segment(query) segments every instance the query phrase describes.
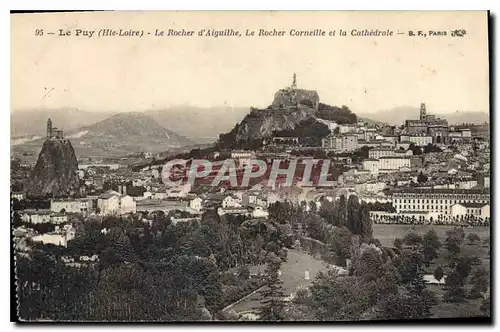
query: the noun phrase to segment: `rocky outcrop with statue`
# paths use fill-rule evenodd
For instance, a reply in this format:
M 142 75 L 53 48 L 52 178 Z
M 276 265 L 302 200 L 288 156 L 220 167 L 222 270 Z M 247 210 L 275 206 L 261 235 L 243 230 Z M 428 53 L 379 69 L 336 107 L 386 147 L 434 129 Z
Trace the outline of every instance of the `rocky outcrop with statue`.
M 44 143 L 35 166 L 26 185 L 28 195 L 39 197 L 48 195 L 56 197 L 64 196 L 74 193 L 78 190 L 79 181 L 77 173 L 78 169 L 77 159 L 73 148 L 69 140 L 63 138 L 63 134 L 61 130 L 56 131 L 48 127 L 47 132 L 47 138 Z
M 228 133 L 220 135 L 217 145 L 221 148 L 234 148 L 255 149 L 260 147 L 266 139 L 279 136 L 290 136 L 299 137 L 307 135 L 318 135 L 318 141 L 330 133 L 327 126 L 317 119 L 333 121 L 339 119 L 338 123 L 357 123 L 356 115 L 345 106 L 341 108 L 320 103 L 319 94 L 314 90 L 297 89 L 296 77 L 295 75 L 291 86 L 277 91 L 271 105 L 264 109 L 251 108 L 249 114 Z

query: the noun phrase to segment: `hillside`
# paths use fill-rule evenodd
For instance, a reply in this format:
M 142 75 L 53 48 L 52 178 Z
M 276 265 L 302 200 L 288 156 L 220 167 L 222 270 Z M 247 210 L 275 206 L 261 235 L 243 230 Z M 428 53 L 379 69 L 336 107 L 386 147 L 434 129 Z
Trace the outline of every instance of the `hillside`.
M 225 134 L 221 134 L 217 143 L 219 148 L 228 149 L 255 149 L 260 147 L 266 139 L 282 136 L 294 136 L 299 138 L 299 143 L 306 146 L 310 144 L 318 145 L 322 138 L 329 134 L 328 126 L 318 121 L 318 118 L 343 123 L 357 123 L 356 114 L 352 113 L 346 106 L 338 107 L 319 103 L 319 97 L 315 91 L 299 90 L 281 90 L 276 94 L 273 103 L 265 109 L 252 108 L 249 114 L 229 132 Z M 297 95 L 300 95 L 300 102 L 297 102 Z M 283 91 L 289 94 L 284 95 Z
M 111 112 L 91 112 L 73 108 L 68 108 L 46 109 L 41 108 L 39 109 L 30 109 L 16 110 L 11 113 L 11 137 L 16 138 L 16 137 L 27 136 L 24 140 L 38 136 L 45 137 L 45 124 L 48 118 L 49 118 L 61 128 L 63 128 L 67 131 L 82 127 L 87 126 L 105 119 L 117 113 Z
M 419 115 L 419 109 L 415 107 L 400 106 L 402 107 L 395 107 L 387 110 L 383 110 L 376 112 L 363 114 L 359 114 L 359 116 L 371 119 L 371 120 L 383 122 L 392 125 L 402 125 L 406 120 L 413 119 L 418 119 Z M 428 110 L 429 113 L 445 119 L 451 124 L 471 123 L 478 124 L 489 122 L 489 113 L 477 111 L 461 111 L 443 114 L 433 112 L 432 110 Z
M 180 135 L 161 126 L 153 119 L 143 113 L 120 113 L 91 125 L 82 127 L 75 130 L 65 131 L 65 138 L 72 139 L 77 156 L 117 156 L 133 152 L 150 152 L 154 153 L 161 152 L 171 149 L 193 144 L 194 142 Z M 13 147 L 14 150 L 22 150 L 41 146 L 41 140 L 35 140 Z
M 36 164 L 27 183 L 27 191 L 29 196 L 40 196 L 51 195 L 56 197 L 70 194 L 75 192 L 78 188 L 78 177 L 77 175 L 78 165 L 74 150 L 69 140 L 48 139 L 44 142 Z
M 145 114 L 152 117 L 159 124 L 176 132 L 181 135 L 201 143 L 209 143 L 213 142 L 218 138 L 219 134 L 229 131 L 235 124 L 243 119 L 248 112 L 248 108 L 223 106 L 217 107 L 207 107 L 178 106 L 170 108 L 145 111 Z

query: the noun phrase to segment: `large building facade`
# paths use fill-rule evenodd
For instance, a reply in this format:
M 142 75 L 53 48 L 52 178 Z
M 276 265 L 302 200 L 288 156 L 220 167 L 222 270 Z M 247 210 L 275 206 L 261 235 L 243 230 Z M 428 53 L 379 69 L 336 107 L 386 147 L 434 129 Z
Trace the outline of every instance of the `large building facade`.
M 393 191 L 392 197 L 393 205 L 397 213 L 410 212 L 426 212 L 437 213 L 445 215 L 452 215 L 452 206 L 458 204 L 468 204 L 472 203 L 485 205 L 490 204 L 490 194 L 488 190 L 482 189 L 432 189 L 406 188 L 402 190 Z

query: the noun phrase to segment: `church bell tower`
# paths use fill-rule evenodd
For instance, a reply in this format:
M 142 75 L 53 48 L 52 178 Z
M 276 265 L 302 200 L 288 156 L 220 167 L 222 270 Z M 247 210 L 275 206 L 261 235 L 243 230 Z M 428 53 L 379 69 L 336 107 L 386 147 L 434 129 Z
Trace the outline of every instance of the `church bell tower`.
M 425 103 L 421 103 L 420 108 L 420 120 L 423 121 L 427 120 L 426 111 L 426 105 Z

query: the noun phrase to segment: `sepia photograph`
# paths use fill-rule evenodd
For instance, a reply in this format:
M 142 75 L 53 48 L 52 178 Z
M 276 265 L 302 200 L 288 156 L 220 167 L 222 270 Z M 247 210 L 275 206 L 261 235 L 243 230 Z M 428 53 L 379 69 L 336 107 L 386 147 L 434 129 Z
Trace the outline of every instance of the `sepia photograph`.
M 471 322 L 491 324 L 491 138 L 490 95 L 491 19 L 489 11 L 84 11 L 11 13 L 10 178 L 12 270 L 12 305 L 18 323 L 164 323 L 197 322 L 213 323 L 306 322 L 340 323 Z

